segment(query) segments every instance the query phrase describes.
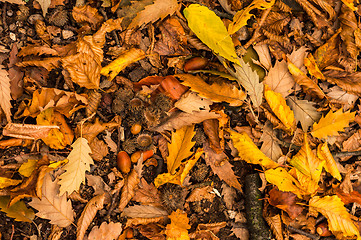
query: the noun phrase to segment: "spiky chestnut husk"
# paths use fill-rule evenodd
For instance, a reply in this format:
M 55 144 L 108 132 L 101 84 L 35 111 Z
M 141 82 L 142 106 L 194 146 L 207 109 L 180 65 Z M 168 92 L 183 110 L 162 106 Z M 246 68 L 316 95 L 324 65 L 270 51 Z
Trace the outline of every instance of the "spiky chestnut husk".
M 128 106 L 128 111 L 132 113 L 141 111 L 143 110 L 145 106 L 144 107 L 144 103 L 140 98 L 134 97 L 136 98 L 131 99 Z
M 196 132 L 192 140 L 193 141 L 195 141 L 197 146 L 202 145 L 203 145 L 203 144 L 206 140 L 207 139 L 204 133 L 200 128 L 196 128 Z
M 129 154 L 131 154 L 136 150 L 137 142 L 135 138 L 128 138 L 130 139 L 126 139 L 122 144 L 122 146 L 123 150 Z
M 192 178 L 198 182 L 202 182 L 207 176 L 209 172 L 209 169 L 206 164 L 200 163 L 201 164 L 196 164 L 198 165 L 197 167 L 191 175 Z
M 57 6 L 54 11 L 52 11 L 49 17 L 49 23 L 53 24 L 54 25 L 59 27 L 63 27 L 68 21 L 69 19 L 68 15 L 68 11 L 62 6 Z
M 164 207 L 170 212 L 176 211 L 178 209 L 183 209 L 184 204 L 185 200 L 185 194 L 183 194 L 183 189 L 178 185 L 167 183 L 161 187 L 160 192 L 161 199 Z
M 160 114 L 154 111 L 153 112 L 151 108 L 144 110 L 144 118 L 145 122 L 148 127 L 149 128 L 153 127 L 159 124 L 160 122 Z
M 164 112 L 166 112 L 170 110 L 173 106 L 172 100 L 167 96 L 161 93 L 157 95 L 154 100 L 154 106 L 160 110 Z
M 115 92 L 116 99 L 119 99 L 127 103 L 128 104 L 130 100 L 134 98 L 134 93 L 132 89 L 126 88 L 121 88 Z

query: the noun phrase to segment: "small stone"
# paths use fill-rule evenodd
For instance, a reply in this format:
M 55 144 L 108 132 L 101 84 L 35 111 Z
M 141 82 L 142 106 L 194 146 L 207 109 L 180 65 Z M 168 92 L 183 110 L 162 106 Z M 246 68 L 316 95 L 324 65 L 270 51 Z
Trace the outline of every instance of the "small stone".
M 62 33 L 63 39 L 68 39 L 74 36 L 74 33 L 72 31 L 68 30 L 63 30 Z
M 40 21 L 44 20 L 43 16 L 39 14 L 35 14 L 31 15 L 28 19 L 28 22 L 31 24 L 36 24 L 34 23 L 38 20 L 42 20 Z
M 11 10 L 8 10 L 7 12 L 7 16 L 12 17 L 14 14 L 15 13 Z
M 10 32 L 10 36 L 9 34 L 11 40 L 14 41 L 16 41 L 16 35 L 14 33 Z

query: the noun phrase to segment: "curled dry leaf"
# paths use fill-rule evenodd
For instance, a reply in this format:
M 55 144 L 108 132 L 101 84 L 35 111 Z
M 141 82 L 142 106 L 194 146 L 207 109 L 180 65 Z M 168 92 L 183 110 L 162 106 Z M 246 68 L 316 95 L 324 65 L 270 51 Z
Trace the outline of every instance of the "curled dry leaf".
M 6 136 L 14 137 L 24 139 L 40 139 L 48 136 L 49 132 L 53 129 L 59 129 L 59 126 L 49 126 L 39 125 L 25 124 L 21 124 L 9 123 L 4 127 L 3 131 L 3 135 Z
M 270 198 L 269 196 L 268 202 L 273 206 L 283 210 L 286 211 L 291 218 L 294 219 L 299 215 L 300 215 L 303 210 L 303 207 L 296 202 L 299 201 L 299 200 L 295 194 L 290 192 L 286 192 L 280 191 L 276 188 L 274 188 L 269 192 Z
M 218 153 L 219 153 L 223 151 L 220 141 L 219 122 L 219 120 L 217 119 L 208 119 L 204 121 L 203 122 L 203 128 L 205 133 L 208 137 L 210 144 L 211 148 Z
M 140 181 L 139 176 L 138 178 L 138 173 L 133 169 L 130 173 L 125 179 L 125 182 L 123 187 L 122 190 L 119 206 L 118 207 L 120 211 L 123 211 L 125 207 L 126 207 L 130 200 L 135 194 L 136 188 L 137 188 Z
M 79 6 L 74 7 L 72 11 L 72 15 L 76 22 L 80 23 L 84 23 L 85 22 L 90 24 L 90 25 L 93 30 L 96 30 L 100 24 L 104 21 L 103 17 L 100 15 L 99 14 L 97 9 L 92 7 L 88 5 L 82 5 L 84 6 Z
M 87 204 L 82 212 L 80 217 L 77 222 L 77 240 L 82 240 L 88 227 L 93 220 L 98 210 L 102 210 L 105 198 L 105 194 L 101 194 L 103 195 L 98 195 L 92 198 Z
M 59 68 L 60 66 L 60 62 L 61 58 L 57 57 L 54 57 L 50 58 L 44 58 L 41 60 L 33 60 L 23 61 L 16 64 L 16 66 L 25 68 L 26 67 L 31 66 L 42 67 L 46 69 L 48 71 L 50 71 L 56 68 Z
M 98 226 L 93 227 L 91 231 L 88 236 L 88 239 L 91 240 L 111 240 L 118 239 L 118 237 L 121 233 L 123 229 L 122 228 L 122 224 L 118 222 L 119 223 L 114 223 L 112 222 L 108 223 L 104 222 L 100 225 L 99 229 Z

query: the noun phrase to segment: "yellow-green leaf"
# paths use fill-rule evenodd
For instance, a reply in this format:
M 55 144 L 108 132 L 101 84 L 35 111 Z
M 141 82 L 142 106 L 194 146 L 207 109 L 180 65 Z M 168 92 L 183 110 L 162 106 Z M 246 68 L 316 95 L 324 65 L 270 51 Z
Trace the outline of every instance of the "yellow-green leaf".
M 31 223 L 35 216 L 33 210 L 27 208 L 24 202 L 23 201 L 19 201 L 13 204 L 9 207 L 8 206 L 8 205 L 10 201 L 10 197 L 6 196 L 0 196 L 0 207 L 1 211 L 5 212 L 9 218 L 10 217 L 15 218 L 16 221 L 20 221 L 27 222 Z
M 28 159 L 28 161 L 23 163 L 20 167 L 18 171 L 20 174 L 26 177 L 30 177 L 31 174 L 36 167 L 37 165 L 38 160 L 34 159 Z
M 198 4 L 192 4 L 184 9 L 184 14 L 188 22 L 189 28 L 195 33 L 198 38 L 216 53 L 230 61 L 239 64 L 238 58 L 235 49 L 234 45 L 231 38 L 228 34 L 228 32 L 222 21 L 214 12 L 210 10 L 206 7 Z
M 238 151 L 239 157 L 249 163 L 256 164 L 258 164 L 267 169 L 272 168 L 278 167 L 279 165 L 275 162 L 269 158 L 261 151 L 259 149 L 253 142 L 251 138 L 245 133 L 240 133 L 233 131 L 231 131 L 231 138 L 233 142 L 233 144 Z
M 191 88 L 192 91 L 197 92 L 199 96 L 210 99 L 215 102 L 226 102 L 230 104 L 230 106 L 239 106 L 243 104 L 243 100 L 246 98 L 246 94 L 241 90 L 230 84 L 219 82 L 221 83 L 214 83 L 211 85 L 208 84 L 200 77 L 189 74 L 179 74 L 174 76 L 179 78 L 183 81 L 182 84 Z
M 265 98 L 267 102 L 271 108 L 274 113 L 278 118 L 290 132 L 293 132 L 295 128 L 296 124 L 293 111 L 290 108 L 286 103 L 285 99 L 283 98 L 281 94 L 273 91 L 266 85 L 265 86 L 265 93 L 264 91 Z
M 181 161 L 186 158 L 187 158 L 192 155 L 192 152 L 189 150 L 194 146 L 195 142 L 192 142 L 192 139 L 195 134 L 194 128 L 194 124 L 190 126 L 185 126 L 179 129 L 174 132 L 172 132 L 172 139 L 171 143 L 168 143 L 168 146 L 169 154 L 167 158 L 167 164 L 168 172 L 172 174 L 174 174 L 176 169 L 181 165 Z
M 360 235 L 358 229 L 355 225 L 351 219 L 351 215 L 347 211 L 341 199 L 336 195 L 331 196 L 327 196 L 323 197 L 316 196 L 312 198 L 309 202 L 309 207 L 310 205 L 311 210 L 315 210 L 320 213 L 327 218 L 329 228 L 336 237 L 338 239 L 349 239 L 355 237 L 360 238 Z
M 331 109 L 326 116 L 321 118 L 319 122 L 313 124 L 312 136 L 319 138 L 326 138 L 329 136 L 338 136 L 338 131 L 343 131 L 345 127 L 349 127 L 349 122 L 354 120 L 355 118 L 355 112 L 351 113 L 348 111 L 344 113 L 343 113 L 342 109 L 337 110 L 339 111 L 333 112 Z
M 317 155 L 321 160 L 325 161 L 325 163 L 324 167 L 326 171 L 330 173 L 333 177 L 340 181 L 341 181 L 342 178 L 335 161 L 328 147 L 328 145 L 326 141 L 325 143 L 321 144 L 318 145 L 317 151 Z
M 17 185 L 21 183 L 23 181 L 21 180 L 16 180 L 4 177 L 0 177 L 0 189 L 3 188 L 5 188 L 11 186 Z
M 251 14 L 250 11 L 257 8 L 263 10 L 267 9 L 273 6 L 275 0 L 270 0 L 272 1 L 268 2 L 264 0 L 255 0 L 245 8 L 239 11 L 234 15 L 232 23 L 229 24 L 228 28 L 228 32 L 229 34 L 233 34 L 239 30 L 243 26 L 247 25 L 247 21 L 255 14 Z

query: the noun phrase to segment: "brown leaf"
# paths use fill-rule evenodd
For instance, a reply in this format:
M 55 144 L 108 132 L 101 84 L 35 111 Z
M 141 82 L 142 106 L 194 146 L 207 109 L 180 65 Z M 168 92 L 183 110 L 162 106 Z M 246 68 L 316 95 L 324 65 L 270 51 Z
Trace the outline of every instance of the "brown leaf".
M 120 125 L 121 124 L 114 121 L 113 121 L 106 123 L 100 122 L 98 118 L 96 118 L 94 123 L 92 123 L 88 122 L 82 125 L 78 125 L 75 131 L 76 132 L 76 136 L 81 136 L 86 139 L 89 141 L 87 142 L 92 142 L 95 137 L 100 133 L 104 131 L 104 130 L 111 129 Z
M 0 106 L 1 108 L 4 112 L 6 116 L 8 123 L 11 123 L 11 105 L 10 84 L 10 78 L 8 77 L 8 73 L 5 69 L 4 70 L 2 65 L 0 65 Z
M 26 140 L 19 138 L 10 138 L 12 139 L 2 140 L 0 142 L 0 149 L 6 149 L 10 147 L 17 146 L 21 146 L 26 147 L 31 145 L 33 141 L 31 140 Z
M 108 192 L 110 192 L 111 188 L 106 184 L 100 176 L 96 176 L 88 174 L 86 174 L 87 184 L 89 186 L 93 187 L 94 191 L 94 195 L 99 195 Z
M 82 6 L 77 6 L 73 8 L 72 15 L 75 20 L 79 23 L 83 23 L 85 22 L 90 24 L 92 29 L 95 30 L 99 27 L 100 24 L 104 21 L 103 17 L 99 14 L 97 9 L 92 7 L 88 5 L 84 5 Z
M 17 55 L 18 57 L 22 57 L 30 55 L 47 55 L 58 56 L 59 54 L 57 50 L 52 48 L 48 45 L 45 45 L 39 46 L 35 44 L 31 45 L 29 43 L 29 45 L 22 47 L 20 51 Z
M 21 67 L 26 67 L 31 66 L 42 67 L 49 71 L 53 70 L 51 69 L 59 68 L 60 66 L 60 62 L 61 58 L 57 57 L 53 57 L 51 58 L 44 58 L 40 60 L 33 60 L 23 61 L 16 64 L 16 66 Z
M 46 44 L 51 45 L 51 37 L 47 30 L 45 22 L 44 22 L 40 20 L 36 20 L 35 25 L 35 29 L 37 34 Z
M 22 124 L 8 123 L 3 130 L 3 135 L 17 138 L 26 139 L 32 139 L 30 140 L 36 139 L 40 139 L 48 136 L 49 132 L 53 129 L 59 129 L 59 126 L 55 126 L 49 125 L 51 126 L 38 125 L 26 124 Z
M 91 231 L 88 236 L 88 240 L 109 240 L 118 239 L 118 237 L 121 233 L 123 229 L 122 228 L 122 224 L 118 222 L 119 223 L 114 223 L 112 222 L 108 223 L 104 222 L 100 225 L 99 229 L 98 226 L 93 227 Z
M 131 206 L 124 209 L 121 215 L 122 217 L 137 218 L 153 218 L 164 217 L 168 216 L 168 212 L 162 208 L 161 207 L 149 206 L 141 205 L 137 205 L 135 206 Z
M 237 189 L 242 192 L 243 192 L 242 187 L 232 169 L 232 166 L 227 159 L 229 158 L 223 153 L 218 154 L 211 149 L 209 145 L 209 143 L 204 143 L 205 159 L 206 163 L 211 167 L 213 172 L 218 175 L 219 178 L 224 181 L 229 185 Z
M 140 181 L 138 175 L 138 173 L 133 169 L 127 177 L 126 177 L 124 185 L 122 189 L 121 197 L 120 202 L 118 208 L 122 212 L 131 199 L 135 194 L 136 188 L 137 188 Z
M 89 145 L 92 151 L 92 154 L 89 155 L 96 161 L 100 161 L 109 153 L 107 144 L 105 144 L 103 140 L 99 140 L 98 138 L 94 138 L 90 143 Z
M 350 137 L 345 141 L 342 143 L 343 149 L 341 150 L 346 151 L 359 151 L 361 148 L 361 129 L 360 129 L 356 132 Z
M 153 223 L 149 223 L 149 224 L 140 225 L 136 226 L 136 228 L 143 236 L 153 240 L 164 240 L 166 239 L 163 233 L 163 230 L 160 224 Z M 127 225 L 130 220 L 134 220 L 136 219 L 132 219 L 128 220 Z M 137 225 L 136 222 L 135 224 L 131 224 L 133 225 Z M 159 221 L 159 220 L 163 220 L 159 218 L 158 223 Z M 149 219 L 144 219 L 147 220 Z M 156 218 L 155 220 L 157 220 Z
M 215 195 L 214 193 L 210 193 L 213 191 L 213 187 L 211 186 L 205 186 L 207 187 L 197 188 L 195 189 L 191 192 L 186 200 L 186 202 L 192 202 L 204 200 L 208 200 L 211 202 L 212 202 Z
M 101 194 L 103 195 L 98 195 L 92 198 L 87 204 L 81 214 L 80 218 L 78 219 L 77 226 L 77 240 L 82 240 L 88 227 L 93 220 L 98 210 L 102 210 L 105 198 L 105 194 Z
M 160 85 L 167 95 L 174 100 L 178 100 L 188 89 L 188 87 L 186 87 L 179 82 L 175 77 L 171 76 L 166 76 L 160 83 Z
M 141 203 L 144 205 L 158 206 L 162 206 L 160 195 L 157 188 L 155 187 L 153 183 L 149 184 L 147 182 L 143 177 L 140 181 L 140 187 L 135 191 L 135 195 L 133 196 L 133 200 Z
M 219 121 L 216 119 L 208 119 L 204 121 L 203 122 L 203 129 L 205 133 L 208 137 L 210 143 L 210 147 L 216 152 L 220 154 L 223 150 L 220 144 L 219 131 L 218 132 L 219 125 Z
M 11 95 L 14 100 L 16 100 L 23 95 L 23 80 L 24 72 L 22 72 L 18 66 L 15 65 L 21 60 L 17 57 L 19 56 L 18 51 L 17 44 L 13 44 L 12 47 L 9 58 L 9 66 L 8 64 L 9 70 L 10 85 Z
M 286 211 L 291 218 L 294 219 L 303 211 L 303 207 L 302 206 L 297 204 L 297 200 L 298 200 L 297 196 L 293 193 L 289 192 L 284 192 L 280 191 L 276 188 L 273 188 L 269 193 L 270 197 L 268 200 L 271 205 Z
M 338 197 L 342 200 L 342 202 L 346 205 L 350 203 L 356 203 L 361 204 L 361 194 L 357 191 L 353 191 L 349 193 L 346 193 L 344 192 L 340 189 L 338 189 L 336 193 Z
M 316 62 L 320 69 L 321 70 L 330 65 L 331 65 L 337 61 L 339 57 L 339 47 L 338 49 L 340 39 L 339 34 L 341 30 L 341 28 L 339 31 L 334 34 L 331 38 L 329 38 L 327 42 L 318 48 L 314 54 L 314 57 Z
M 327 81 L 338 86 L 348 93 L 352 93 L 356 95 L 361 96 L 361 72 L 348 72 L 341 70 L 328 70 L 323 72 L 324 76 L 325 76 Z

